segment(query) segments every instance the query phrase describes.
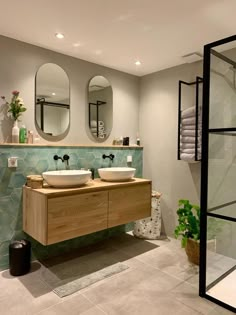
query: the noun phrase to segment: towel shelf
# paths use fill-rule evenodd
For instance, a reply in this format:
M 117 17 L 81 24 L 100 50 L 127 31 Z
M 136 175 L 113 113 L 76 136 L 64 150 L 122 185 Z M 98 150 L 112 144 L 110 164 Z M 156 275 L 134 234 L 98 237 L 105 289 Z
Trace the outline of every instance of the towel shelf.
M 177 160 L 184 160 L 190 163 L 192 162 L 196 162 L 201 160 L 201 129 L 199 128 L 199 124 L 201 121 L 199 101 L 200 99 L 199 95 L 200 93 L 200 84 L 203 83 L 203 78 L 196 76 L 196 80 L 192 82 L 186 82 L 182 80 L 179 80 L 178 91 L 178 133 L 177 156 Z M 195 104 L 192 112 L 195 114 L 187 115 L 185 120 L 187 124 L 183 127 L 182 115 L 183 115 L 182 103 L 183 95 L 183 85 L 190 86 L 195 86 Z M 184 145 L 182 142 L 181 130 L 185 129 L 184 137 L 188 144 L 186 146 L 185 153 L 180 151 L 182 150 Z M 185 126 L 191 126 L 189 131 L 185 131 L 189 128 Z M 190 108 L 186 110 L 190 112 Z M 181 143 L 183 145 L 181 150 Z
M 106 104 L 106 102 L 98 100 L 97 99 L 96 103 L 89 102 L 89 126 L 91 131 L 92 129 L 91 123 L 92 115 L 92 110 L 91 106 L 96 106 L 96 115 L 95 113 L 96 119 L 96 135 L 98 139 L 99 135 L 99 118 L 100 120 L 99 113 L 99 106 Z

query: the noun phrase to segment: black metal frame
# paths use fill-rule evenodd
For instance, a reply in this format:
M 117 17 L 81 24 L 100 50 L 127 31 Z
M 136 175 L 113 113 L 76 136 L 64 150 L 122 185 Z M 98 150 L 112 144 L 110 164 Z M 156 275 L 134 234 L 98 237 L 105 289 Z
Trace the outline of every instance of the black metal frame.
M 219 128 L 209 129 L 209 111 L 210 89 L 210 73 L 211 53 L 223 59 L 228 62 L 228 58 L 226 57 L 222 58 L 222 54 L 214 51 L 213 48 L 236 40 L 236 35 L 230 37 L 208 44 L 204 46 L 204 62 L 203 75 L 204 79 L 203 92 L 203 101 L 202 134 L 202 152 L 201 175 L 201 215 L 200 252 L 200 266 L 199 289 L 199 295 L 221 306 L 234 312 L 236 312 L 236 308 L 208 295 L 206 291 L 207 291 L 206 282 L 206 260 L 207 238 L 207 217 L 213 217 L 226 220 L 235 222 L 235 218 L 225 216 L 207 211 L 213 209 L 207 209 L 208 187 L 208 153 L 209 137 L 209 133 L 214 133 L 226 135 L 236 135 L 231 133 L 236 131 L 236 128 Z M 222 207 L 227 205 L 228 203 L 220 206 Z
M 96 126 L 97 130 L 97 138 L 99 135 L 99 131 L 98 126 L 99 128 L 98 124 L 99 118 L 99 106 L 102 105 L 106 104 L 106 102 L 97 100 L 97 102 L 95 103 L 89 103 L 89 126 L 91 129 L 91 105 L 97 106 L 96 107 L 96 118 L 97 128 Z
M 198 151 L 198 123 L 199 103 L 199 84 L 202 83 L 203 83 L 203 78 L 196 76 L 196 81 L 192 82 L 186 82 L 182 80 L 179 80 L 178 93 L 178 134 L 177 153 L 177 159 L 180 160 L 181 160 L 180 155 L 180 143 L 181 131 L 180 133 L 181 125 L 181 107 L 182 85 L 193 86 L 191 85 L 196 85 L 195 103 L 196 109 L 195 121 L 196 125 L 195 134 L 195 161 L 201 161 L 198 158 L 197 149 Z
M 45 105 L 55 107 L 65 108 L 69 109 L 70 107 L 70 105 L 56 102 L 49 102 L 44 99 L 46 98 L 44 98 L 37 99 L 36 104 L 36 105 L 40 105 L 40 122 L 41 126 L 40 126 L 42 131 L 44 131 L 44 107 Z

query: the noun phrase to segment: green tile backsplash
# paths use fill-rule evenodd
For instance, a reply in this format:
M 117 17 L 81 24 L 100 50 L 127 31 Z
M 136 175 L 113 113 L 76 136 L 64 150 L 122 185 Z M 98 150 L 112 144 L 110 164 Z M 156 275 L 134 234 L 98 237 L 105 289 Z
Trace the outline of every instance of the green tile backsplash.
M 111 166 L 127 166 L 127 156 L 131 154 L 133 162 L 131 166 L 136 168 L 136 177 L 142 177 L 142 156 L 143 152 L 142 148 L 118 147 L 65 147 L 61 146 L 55 147 L 14 146 L 11 145 L 7 146 L 0 146 L 0 271 L 9 267 L 8 251 L 8 247 L 11 241 L 24 238 L 31 239 L 33 259 L 46 258 L 55 255 L 62 254 L 76 248 L 82 247 L 91 244 L 115 234 L 123 232 L 130 229 L 133 226 L 129 224 L 98 232 L 48 246 L 44 246 L 39 243 L 28 236 L 22 231 L 22 187 L 26 181 L 26 176 L 32 174 L 40 174 L 44 171 L 56 169 L 56 162 L 52 159 L 55 154 L 62 156 L 67 153 L 70 157 L 69 163 L 70 169 L 91 168 L 109 167 L 110 159 L 102 160 L 102 154 L 113 154 L 116 156 Z M 16 169 L 7 167 L 7 159 L 12 156 L 18 157 L 18 166 Z M 58 169 L 65 169 L 65 164 L 58 160 L 57 165 Z M 97 171 L 94 176 L 98 177 Z

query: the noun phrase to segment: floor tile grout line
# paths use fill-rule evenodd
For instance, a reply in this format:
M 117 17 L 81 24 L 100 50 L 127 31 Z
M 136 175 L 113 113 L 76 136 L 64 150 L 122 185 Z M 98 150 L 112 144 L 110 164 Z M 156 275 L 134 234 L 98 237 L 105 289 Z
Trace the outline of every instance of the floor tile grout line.
M 104 314 L 108 315 L 108 313 L 107 313 L 103 310 L 99 304 L 96 304 L 85 295 L 86 294 L 80 293 L 81 295 L 82 296 L 86 299 L 96 307 L 101 310 Z

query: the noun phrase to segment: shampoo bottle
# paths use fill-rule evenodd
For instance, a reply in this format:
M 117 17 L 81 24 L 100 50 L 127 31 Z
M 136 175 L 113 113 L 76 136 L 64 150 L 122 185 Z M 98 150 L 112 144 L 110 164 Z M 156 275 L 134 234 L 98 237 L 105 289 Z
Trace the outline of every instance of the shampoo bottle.
M 19 136 L 19 142 L 22 143 L 26 143 L 27 133 L 27 131 L 25 125 L 22 125 L 20 129 Z

